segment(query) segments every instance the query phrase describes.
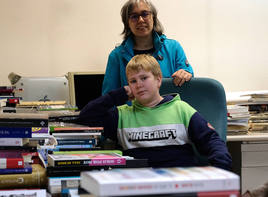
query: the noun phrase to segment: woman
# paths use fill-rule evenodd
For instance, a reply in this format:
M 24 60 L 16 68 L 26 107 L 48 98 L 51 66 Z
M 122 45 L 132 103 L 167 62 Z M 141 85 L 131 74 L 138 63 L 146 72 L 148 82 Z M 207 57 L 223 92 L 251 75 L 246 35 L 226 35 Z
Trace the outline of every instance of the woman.
M 109 56 L 102 88 L 102 93 L 103 95 L 114 89 L 128 85 L 125 73 L 126 66 L 130 59 L 135 55 L 144 53 L 153 55 L 156 58 L 160 65 L 163 77 L 174 77 L 174 85 L 181 86 L 185 81 L 189 81 L 193 75 L 193 70 L 191 66 L 188 62 L 184 52 L 180 44 L 176 40 L 168 39 L 163 33 L 163 29 L 161 24 L 157 17 L 157 11 L 153 4 L 147 0 L 128 0 L 121 9 L 121 17 L 124 25 L 124 29 L 122 33 L 124 37 L 124 41 L 116 48 L 111 52 Z

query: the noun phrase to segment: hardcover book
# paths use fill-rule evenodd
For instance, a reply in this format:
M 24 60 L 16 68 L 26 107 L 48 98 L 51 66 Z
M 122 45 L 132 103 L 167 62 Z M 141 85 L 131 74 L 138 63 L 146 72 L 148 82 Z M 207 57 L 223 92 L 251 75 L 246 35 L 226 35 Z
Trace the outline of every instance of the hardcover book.
M 32 173 L 32 167 L 31 165 L 26 163 L 23 168 L 12 168 L 0 169 L 0 173 L 1 175 L 4 174 L 19 174 L 28 173 Z
M 46 197 L 47 195 L 47 193 L 45 189 L 21 189 L 19 190 L 0 190 L 0 196 L 11 197 L 25 197 L 23 196 L 28 197 Z
M 57 141 L 58 145 L 73 145 L 77 144 L 81 145 L 82 144 L 95 145 L 97 144 L 97 140 L 93 138 L 91 139 L 81 139 L 77 138 L 79 139 L 58 139 Z
M 80 138 L 80 139 L 82 138 L 86 139 L 91 138 L 98 138 L 103 134 L 100 132 L 82 132 L 76 131 L 78 132 L 55 132 L 57 133 L 53 132 L 52 134 L 54 137 L 58 139 L 59 138 L 69 139 Z
M 47 184 L 47 181 L 46 172 L 45 168 L 38 164 L 33 164 L 32 167 L 32 173 L 16 174 L 9 174 L 1 175 L 0 178 L 0 189 L 12 189 L 17 188 L 15 189 L 24 188 L 28 188 L 26 189 L 33 188 L 46 188 Z
M 104 166 L 57 166 L 55 167 L 49 166 L 46 168 L 47 172 L 47 174 L 49 177 L 68 176 L 80 176 L 80 173 L 83 171 L 98 170 L 104 170 L 112 168 L 141 168 L 148 167 L 148 160 L 146 159 L 126 159 L 126 164 L 124 165 L 114 165 L 108 166 L 110 165 Z
M 213 167 L 189 167 L 187 168 L 176 167 L 172 168 L 160 168 L 156 169 L 150 168 L 124 169 L 114 169 L 106 171 L 86 171 L 81 173 L 81 187 L 91 193 L 97 196 L 117 196 L 140 195 L 169 194 L 203 192 L 230 191 L 238 191 L 240 188 L 239 176 L 231 172 Z
M 29 138 L 0 138 L 0 146 L 23 146 L 29 143 Z
M 3 138 L 31 138 L 32 136 L 32 128 L 30 127 L 0 127 L 0 137 Z
M 53 132 L 69 132 L 78 131 L 76 132 L 82 131 L 97 132 L 101 132 L 103 131 L 103 127 L 89 127 L 85 126 L 73 127 L 75 126 L 71 127 L 65 126 L 59 127 L 61 126 L 55 126 L 57 127 L 50 126 L 50 131 Z
M 48 180 L 48 191 L 52 194 L 60 194 L 62 190 L 62 189 L 67 188 L 78 188 L 79 186 L 80 180 L 80 176 L 62 176 L 60 177 L 49 177 Z
M 120 150 L 89 150 L 87 151 L 62 151 L 52 153 L 54 154 L 93 154 L 97 153 L 106 154 L 115 154 L 122 155 L 122 151 Z
M 0 126 L 3 127 L 9 126 L 16 127 L 48 127 L 48 116 L 47 114 L 31 113 L 1 113 L 0 116 Z
M 32 163 L 34 157 L 38 157 L 38 153 L 36 147 L 27 147 L 28 149 L 24 149 L 25 147 L 15 147 L 14 145 L 13 149 L 6 149 L 0 150 L 0 158 L 23 158 L 24 164 L 27 163 Z
M 49 134 L 49 130 L 48 127 L 32 127 L 32 134 Z
M 78 150 L 83 149 L 88 149 L 96 147 L 94 146 L 96 145 L 88 144 L 71 144 L 67 145 L 56 145 L 54 149 L 53 150 L 55 151 L 65 149 L 74 149 L 72 150 L 80 149 Z
M 106 154 L 98 153 L 92 154 L 88 153 L 90 154 L 48 154 L 47 161 L 48 159 L 48 166 L 102 166 L 121 165 L 125 165 L 126 163 L 126 158 L 116 154 Z
M 162 194 L 144 195 L 140 195 L 136 196 L 136 195 L 133 197 L 240 197 L 240 192 L 235 190 L 233 191 L 224 191 L 206 192 L 192 192 L 186 193 L 168 194 Z M 77 188 L 79 189 L 69 189 L 68 193 L 68 197 L 96 197 L 95 195 L 91 194 L 83 189 L 81 188 Z M 131 195 L 126 195 L 128 196 L 122 196 L 124 197 L 128 197 Z
M 0 169 L 15 168 L 24 168 L 24 160 L 21 156 L 20 158 L 0 158 Z

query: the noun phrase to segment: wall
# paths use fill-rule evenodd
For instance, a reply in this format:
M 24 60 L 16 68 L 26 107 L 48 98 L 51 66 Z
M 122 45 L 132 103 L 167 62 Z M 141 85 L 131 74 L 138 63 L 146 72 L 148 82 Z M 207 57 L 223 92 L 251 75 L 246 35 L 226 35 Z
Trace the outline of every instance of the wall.
M 113 49 L 116 44 L 122 41 L 120 34 L 122 30 L 122 26 L 119 12 L 125 0 L 75 0 L 45 0 L 0 0 L 0 7 L 0 85 L 9 85 L 8 74 L 14 72 L 23 76 L 63 76 L 69 71 L 76 71 L 105 70 L 106 63 L 109 52 Z M 266 89 L 268 71 L 267 67 L 268 35 L 268 1 L 263 0 L 161 0 L 153 0 L 159 12 L 159 17 L 164 26 L 166 36 L 178 40 L 182 45 L 188 58 L 194 69 L 196 77 L 211 77 L 220 81 L 224 86 L 226 91 L 257 90 Z

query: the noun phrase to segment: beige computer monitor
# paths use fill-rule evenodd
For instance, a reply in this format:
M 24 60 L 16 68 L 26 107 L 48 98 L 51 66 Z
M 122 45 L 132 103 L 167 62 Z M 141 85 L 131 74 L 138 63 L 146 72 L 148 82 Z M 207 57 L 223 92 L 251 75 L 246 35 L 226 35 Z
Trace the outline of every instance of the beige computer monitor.
M 23 102 L 24 101 L 66 101 L 67 105 L 69 102 L 69 94 L 68 79 L 64 76 L 56 77 L 51 77 L 21 77 L 19 81 L 15 84 L 16 88 L 24 90 L 22 91 L 15 92 L 15 96 L 17 97 L 21 97 Z
M 80 111 L 89 101 L 101 96 L 102 88 L 102 84 L 104 77 L 104 71 L 94 71 L 90 72 L 68 72 L 69 92 L 70 104 L 74 106 L 77 106 Z

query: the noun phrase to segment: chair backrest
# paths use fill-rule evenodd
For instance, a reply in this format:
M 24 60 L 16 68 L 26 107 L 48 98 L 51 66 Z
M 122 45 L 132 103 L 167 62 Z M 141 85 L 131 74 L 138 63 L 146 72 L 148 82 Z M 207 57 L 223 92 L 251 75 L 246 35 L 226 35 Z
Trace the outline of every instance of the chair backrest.
M 172 93 L 178 93 L 183 101 L 187 102 L 189 104 L 199 112 L 216 130 L 224 141 L 226 141 L 227 119 L 227 112 L 225 91 L 222 85 L 219 81 L 209 78 L 200 78 L 194 77 L 190 81 L 186 82 L 180 87 L 175 86 L 172 78 L 163 78 L 162 84 L 160 90 L 161 95 Z

